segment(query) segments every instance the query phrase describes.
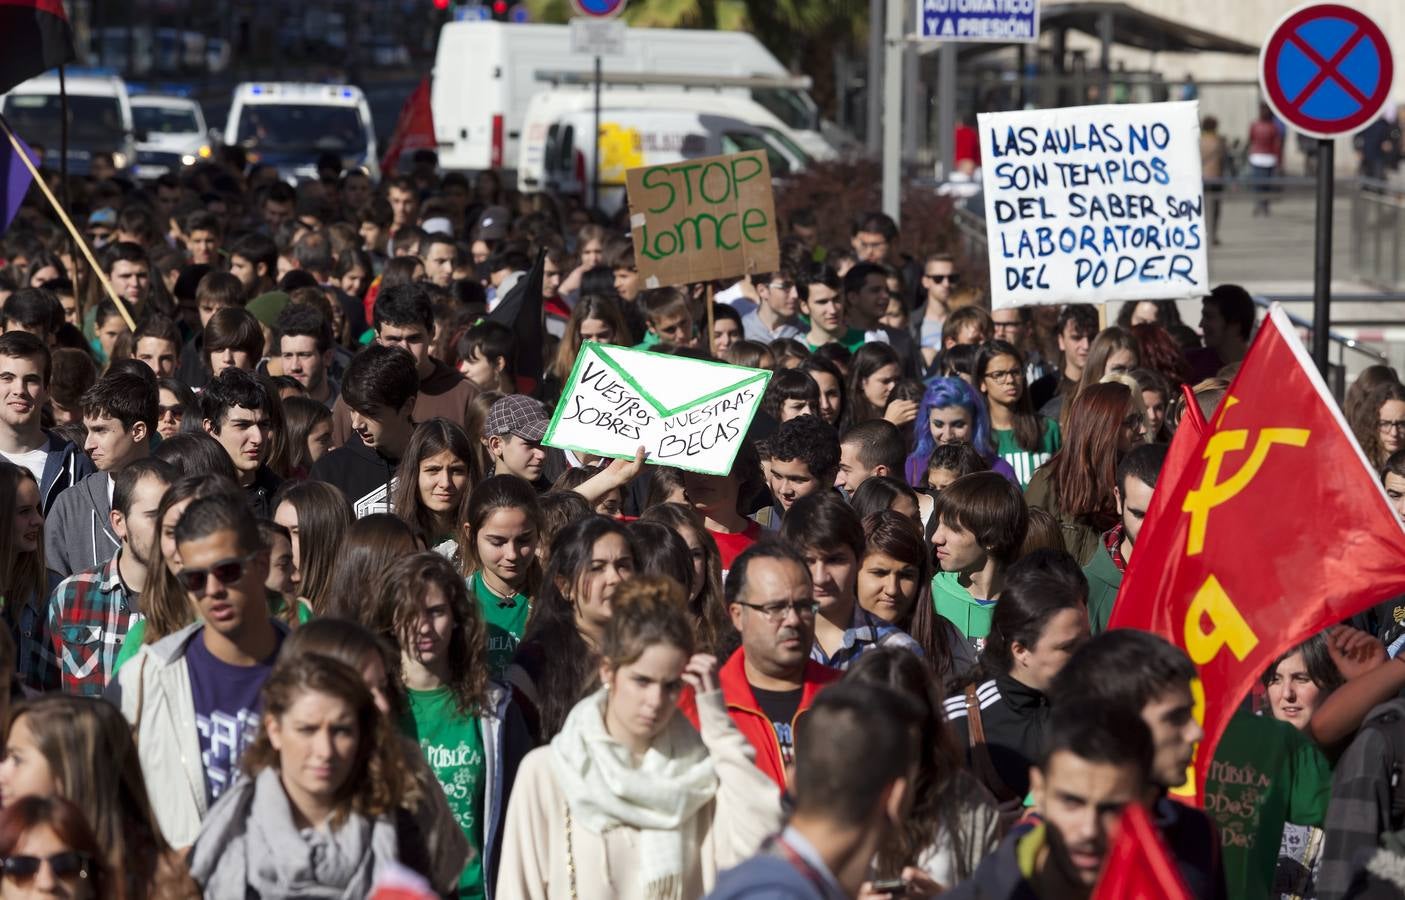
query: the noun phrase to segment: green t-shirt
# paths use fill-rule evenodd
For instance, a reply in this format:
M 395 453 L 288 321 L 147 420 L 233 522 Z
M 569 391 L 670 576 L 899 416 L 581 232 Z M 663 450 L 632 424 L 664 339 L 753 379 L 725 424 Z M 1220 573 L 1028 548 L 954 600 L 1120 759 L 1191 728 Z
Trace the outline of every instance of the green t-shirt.
M 932 580 L 931 589 L 936 612 L 949 621 L 979 650 L 990 630 L 996 600 L 977 599 L 960 583 L 956 573 L 938 572 Z
M 487 771 L 482 733 L 477 717 L 464 715 L 456 708 L 453 693 L 447 686 L 428 691 L 407 689 L 409 712 L 401 721 L 401 731 L 418 742 L 427 761 L 443 789 L 452 814 L 474 851 L 460 878 L 458 897 L 462 900 L 478 900 L 485 896 L 482 859 Z
M 860 329 L 850 328 L 836 341 L 852 353 L 856 351 L 866 343 L 866 332 Z M 808 330 L 809 320 L 802 317 L 802 321 L 807 325 L 807 331 L 804 340 L 805 345 L 810 352 L 816 351 L 819 345 L 808 343 Z
M 530 599 L 520 594 L 515 594 L 511 599 L 505 600 L 487 588 L 481 570 L 469 577 L 469 587 L 476 598 L 484 615 L 488 637 L 488 655 L 491 677 L 501 681 L 512 660 L 523 635 L 530 609 Z
M 1027 486 L 1036 469 L 1047 461 L 1060 449 L 1062 444 L 1060 428 L 1056 420 L 1043 417 L 1041 438 L 1037 451 L 1027 451 L 1017 443 L 1013 429 L 1007 430 L 991 429 L 995 438 L 997 454 L 1012 467 L 1022 490 Z
M 117 673 L 128 660 L 135 656 L 144 642 L 147 621 L 143 618 L 131 626 L 124 638 L 114 662 L 112 678 L 115 678 Z M 280 593 L 269 591 L 268 598 L 270 613 L 281 619 L 286 601 Z M 298 625 L 305 624 L 314 617 L 311 607 L 304 601 L 299 598 L 297 610 Z
M 1233 716 L 1215 751 L 1205 789 L 1205 811 L 1215 819 L 1221 838 L 1228 897 L 1268 897 L 1271 892 L 1285 822 L 1308 826 L 1321 826 L 1326 815 L 1333 775 L 1327 760 L 1315 744 L 1288 723 L 1239 711 Z

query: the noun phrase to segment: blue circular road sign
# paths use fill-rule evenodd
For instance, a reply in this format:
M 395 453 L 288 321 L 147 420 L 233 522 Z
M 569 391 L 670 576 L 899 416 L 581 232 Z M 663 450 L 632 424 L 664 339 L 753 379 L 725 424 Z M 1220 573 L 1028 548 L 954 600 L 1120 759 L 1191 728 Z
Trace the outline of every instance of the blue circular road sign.
M 626 5 L 627 0 L 572 0 L 572 4 L 580 15 L 593 18 L 609 18 L 617 16 L 622 12 Z
M 1314 137 L 1327 138 L 1358 132 L 1377 118 L 1391 91 L 1394 64 L 1389 44 L 1378 25 L 1358 10 L 1337 4 L 1327 3 L 1306 6 L 1290 12 L 1275 28 L 1261 50 L 1260 79 L 1264 94 L 1273 111 L 1295 130 Z

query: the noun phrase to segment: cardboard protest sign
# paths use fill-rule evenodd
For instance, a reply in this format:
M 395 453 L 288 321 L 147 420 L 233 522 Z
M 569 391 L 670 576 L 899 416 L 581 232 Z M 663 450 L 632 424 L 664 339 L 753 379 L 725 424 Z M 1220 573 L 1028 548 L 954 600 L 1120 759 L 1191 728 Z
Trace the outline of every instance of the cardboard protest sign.
M 583 344 L 542 443 L 549 446 L 608 457 L 632 457 L 644 445 L 648 462 L 707 474 L 728 475 L 772 375 L 767 371 L 589 342 Z
M 1191 787 L 1202 798 L 1217 742 L 1254 681 L 1283 653 L 1314 634 L 1405 591 L 1405 534 L 1380 482 L 1283 310 L 1275 305 L 1261 326 L 1224 398 L 1198 437 L 1177 431 L 1170 456 L 1182 461 L 1163 469 L 1112 610 L 1108 628 L 1132 627 L 1154 632 L 1185 651 L 1200 673 L 1193 695 L 1205 735 L 1198 747 Z
M 1187 102 L 1111 105 L 985 114 L 978 115 L 993 309 L 1025 305 L 1194 298 L 1210 292 L 1197 102 Z
M 709 157 L 631 169 L 626 175 L 636 267 L 647 288 L 707 281 L 732 276 L 771 272 L 779 268 L 779 248 L 769 165 L 765 152 L 753 151 L 725 156 Z

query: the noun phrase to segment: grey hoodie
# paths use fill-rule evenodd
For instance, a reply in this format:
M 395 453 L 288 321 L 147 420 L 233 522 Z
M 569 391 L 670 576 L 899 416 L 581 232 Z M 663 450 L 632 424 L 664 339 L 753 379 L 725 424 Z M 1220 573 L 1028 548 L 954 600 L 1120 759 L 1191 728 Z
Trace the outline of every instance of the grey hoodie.
M 110 526 L 110 478 L 106 473 L 96 472 L 60 493 L 45 521 L 45 561 L 48 568 L 63 577 L 103 564 L 112 558 L 121 544 Z

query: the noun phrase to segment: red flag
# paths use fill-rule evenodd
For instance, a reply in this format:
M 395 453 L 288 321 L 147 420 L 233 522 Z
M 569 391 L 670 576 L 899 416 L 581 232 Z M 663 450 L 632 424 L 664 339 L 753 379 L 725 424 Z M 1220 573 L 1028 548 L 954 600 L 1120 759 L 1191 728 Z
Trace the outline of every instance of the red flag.
M 1108 626 L 1145 628 L 1185 650 L 1198 669 L 1197 704 L 1205 734 L 1196 759 L 1206 763 L 1239 701 L 1272 660 L 1307 637 L 1405 589 L 1405 534 L 1378 480 L 1283 311 L 1274 306 L 1255 339 L 1239 372 L 1184 467 L 1163 472 Z M 1208 764 L 1196 765 L 1194 797 L 1202 795 Z
M 430 100 L 430 81 L 427 77 L 422 80 L 403 105 L 398 121 L 380 166 L 383 178 L 392 177 L 402 154 L 422 149 L 433 149 L 437 147 Z
M 1126 808 L 1120 822 L 1119 831 L 1090 900 L 1189 900 L 1189 894 L 1155 827 L 1143 807 L 1133 804 Z
M 72 32 L 61 0 L 0 0 L 0 93 L 5 93 L 25 80 L 77 59 Z

